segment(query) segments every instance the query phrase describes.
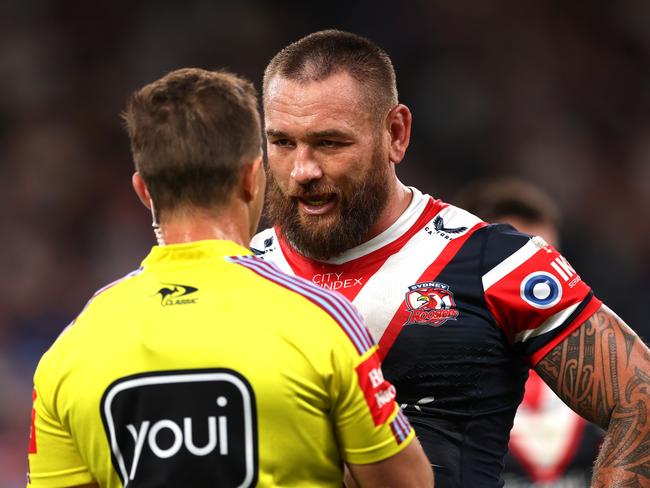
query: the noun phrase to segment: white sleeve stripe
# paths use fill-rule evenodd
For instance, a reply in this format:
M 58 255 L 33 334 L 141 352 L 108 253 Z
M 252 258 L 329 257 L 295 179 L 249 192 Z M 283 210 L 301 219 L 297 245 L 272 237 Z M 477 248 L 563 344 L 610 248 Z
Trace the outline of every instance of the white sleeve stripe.
M 510 273 L 537 253 L 541 248 L 531 239 L 523 246 L 518 250 L 496 266 L 485 274 L 482 278 L 484 292 L 486 291 L 492 286 Z
M 515 342 L 523 342 L 539 336 L 555 329 L 564 323 L 575 310 L 579 307 L 582 302 L 579 302 L 559 312 L 558 312 L 550 317 L 536 328 L 534 329 L 530 329 L 519 332 L 515 337 Z

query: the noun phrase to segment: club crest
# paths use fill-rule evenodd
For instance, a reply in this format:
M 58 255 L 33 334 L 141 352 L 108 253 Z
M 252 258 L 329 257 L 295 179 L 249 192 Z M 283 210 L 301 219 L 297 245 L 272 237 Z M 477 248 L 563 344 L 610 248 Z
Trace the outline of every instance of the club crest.
M 410 313 L 409 318 L 406 324 L 425 323 L 437 327 L 449 320 L 456 320 L 459 314 L 455 304 L 453 294 L 450 290 L 448 285 L 438 282 L 423 282 L 410 286 L 405 299 L 406 305 Z

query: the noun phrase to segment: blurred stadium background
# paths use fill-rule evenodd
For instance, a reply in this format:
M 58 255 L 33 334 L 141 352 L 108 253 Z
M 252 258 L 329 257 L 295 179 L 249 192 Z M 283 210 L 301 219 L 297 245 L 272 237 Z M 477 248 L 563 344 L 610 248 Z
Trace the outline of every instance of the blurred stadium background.
M 331 27 L 353 31 L 372 38 L 390 54 L 396 66 L 401 101 L 413 109 L 414 125 L 411 147 L 399 171 L 402 180 L 448 201 L 467 182 L 484 177 L 517 176 L 533 181 L 559 202 L 564 214 L 562 249 L 587 283 L 646 339 L 650 338 L 646 307 L 650 298 L 650 4 L 647 0 L 561 2 L 549 0 L 358 2 L 221 1 L 91 2 L 76 0 L 5 0 L 0 3 L 0 231 L 3 250 L 0 259 L 0 488 L 24 486 L 31 394 L 31 375 L 39 357 L 96 289 L 134 269 L 153 243 L 149 218 L 130 188 L 131 163 L 128 144 L 119 116 L 129 92 L 173 69 L 188 66 L 211 68 L 226 67 L 252 79 L 259 88 L 265 63 L 281 47 L 311 31 Z

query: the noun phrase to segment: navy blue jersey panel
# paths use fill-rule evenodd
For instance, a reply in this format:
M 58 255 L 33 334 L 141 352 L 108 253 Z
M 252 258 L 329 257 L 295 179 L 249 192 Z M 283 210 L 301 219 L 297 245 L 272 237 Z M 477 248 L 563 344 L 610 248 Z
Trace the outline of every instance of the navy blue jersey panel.
M 426 322 L 405 324 L 383 363 L 384 375 L 397 387 L 398 401 L 413 424 L 419 438 L 436 470 L 436 487 L 452 487 L 501 486 L 500 477 L 503 456 L 507 449 L 510 429 L 516 409 L 523 395 L 523 387 L 528 375 L 528 364 L 509 344 L 486 307 L 482 284 L 481 264 L 485 262 L 486 239 L 497 226 L 489 226 L 475 232 L 434 280 L 450 297 L 458 313 L 454 318 L 436 326 Z M 509 238 L 510 247 L 500 256 L 501 260 L 526 242 L 528 237 L 520 235 L 526 239 Z
M 479 277 L 492 269 L 504 260 L 522 247 L 530 240 L 531 236 L 521 233 L 509 224 L 493 224 L 488 226 L 484 229 L 486 234 L 485 248 L 483 252 L 481 269 L 479 271 Z

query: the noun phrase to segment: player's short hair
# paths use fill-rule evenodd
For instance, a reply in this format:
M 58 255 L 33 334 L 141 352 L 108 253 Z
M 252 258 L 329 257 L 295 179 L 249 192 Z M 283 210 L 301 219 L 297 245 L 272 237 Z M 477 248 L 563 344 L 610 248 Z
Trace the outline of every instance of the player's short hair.
M 277 76 L 300 82 L 321 81 L 336 73 L 346 72 L 361 85 L 371 108 L 382 117 L 398 103 L 395 69 L 387 53 L 370 40 L 355 34 L 333 29 L 312 33 L 289 45 L 283 49 L 272 58 L 264 73 L 263 92 L 266 97 L 270 81 Z
M 453 200 L 455 204 L 489 222 L 499 222 L 499 219 L 506 217 L 517 217 L 527 222 L 549 224 L 557 228 L 561 220 L 559 208 L 549 196 L 536 186 L 526 181 L 518 179 L 499 179 L 491 180 L 477 181 L 466 186 Z
M 130 139 L 136 170 L 140 172 L 148 188 L 157 211 L 161 212 L 186 207 L 214 207 L 227 202 L 238 178 L 242 164 L 249 162 L 261 153 L 261 128 L 256 91 L 251 82 L 234 74 L 224 71 L 211 71 L 195 68 L 187 68 L 174 71 L 134 92 L 129 99 L 123 116 Z

